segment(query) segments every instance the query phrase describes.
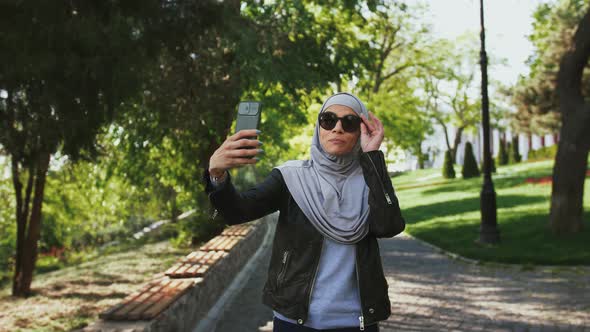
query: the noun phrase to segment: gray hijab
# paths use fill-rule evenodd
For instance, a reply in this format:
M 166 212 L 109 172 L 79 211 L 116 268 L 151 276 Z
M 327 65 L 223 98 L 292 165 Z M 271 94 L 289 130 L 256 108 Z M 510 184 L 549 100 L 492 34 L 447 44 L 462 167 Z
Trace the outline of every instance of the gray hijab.
M 368 198 L 369 190 L 365 182 L 359 160 L 361 152 L 360 137 L 351 153 L 341 156 L 331 155 L 324 151 L 319 140 L 319 125 L 317 120 L 310 150 L 310 160 L 298 161 L 300 160 L 289 161 L 278 167 L 292 196 L 305 215 L 321 234 L 343 244 L 352 244 L 361 240 L 368 232 L 368 225 L 366 221 L 369 213 Z M 362 114 L 368 117 L 368 111 L 362 102 L 354 95 L 347 93 L 337 93 L 328 98 L 321 108 L 320 113 L 333 105 L 342 105 L 352 108 L 359 116 Z

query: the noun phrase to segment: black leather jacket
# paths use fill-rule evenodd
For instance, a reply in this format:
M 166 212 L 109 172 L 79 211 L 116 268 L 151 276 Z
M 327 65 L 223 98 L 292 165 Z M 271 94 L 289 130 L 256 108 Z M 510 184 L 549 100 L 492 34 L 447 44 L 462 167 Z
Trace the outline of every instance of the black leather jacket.
M 227 224 L 238 224 L 257 219 L 276 211 L 280 211 L 279 219 L 275 233 L 267 279 L 263 293 L 263 303 L 287 317 L 294 319 L 300 324 L 304 324 L 308 316 L 308 310 L 323 243 L 323 237 L 312 225 L 291 196 L 279 170 L 273 169 L 267 178 L 254 188 L 238 193 L 229 178 L 216 189 L 210 184 L 208 171 L 204 171 L 204 179 L 211 203 L 222 216 Z M 379 150 L 362 153 L 360 161 L 365 180 L 370 190 L 369 201 L 370 210 L 368 220 L 370 226 L 368 235 L 356 244 L 356 268 L 362 314 L 359 318 L 359 326 L 369 325 L 388 318 L 391 313 L 387 282 L 383 272 L 377 237 L 393 237 L 404 230 L 405 225 L 391 181 L 388 175 L 383 153 Z

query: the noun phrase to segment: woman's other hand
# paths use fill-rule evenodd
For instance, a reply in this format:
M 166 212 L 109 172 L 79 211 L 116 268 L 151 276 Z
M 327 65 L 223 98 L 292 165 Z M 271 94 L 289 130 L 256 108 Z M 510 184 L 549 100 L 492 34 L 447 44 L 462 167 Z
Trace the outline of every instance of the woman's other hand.
M 251 129 L 247 130 L 241 130 L 235 134 L 227 138 L 221 146 L 214 152 L 209 161 L 209 172 L 212 177 L 220 177 L 224 175 L 226 171 L 230 169 L 244 166 L 250 164 L 255 164 L 259 159 L 254 157 L 263 152 L 263 150 L 258 148 L 263 143 L 256 139 L 247 139 L 252 137 L 256 137 L 260 132 L 255 129 Z
M 361 115 L 362 122 L 361 125 L 361 147 L 363 152 L 367 152 L 371 151 L 378 150 L 383 140 L 384 136 L 384 132 L 383 125 L 379 119 L 369 112 L 369 120 L 363 115 Z

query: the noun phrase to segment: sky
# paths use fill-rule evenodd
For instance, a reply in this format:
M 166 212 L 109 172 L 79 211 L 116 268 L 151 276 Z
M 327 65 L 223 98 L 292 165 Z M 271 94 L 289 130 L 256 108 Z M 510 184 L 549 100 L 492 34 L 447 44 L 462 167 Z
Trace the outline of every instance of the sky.
M 532 13 L 538 4 L 547 1 L 533 0 L 484 0 L 484 6 L 486 34 L 486 50 L 489 55 L 507 59 L 507 66 L 489 69 L 489 76 L 506 84 L 514 84 L 519 75 L 528 73 L 528 69 L 525 63 L 526 59 L 532 54 L 532 46 L 526 36 L 532 32 Z M 479 0 L 429 0 L 430 12 L 429 17 L 425 17 L 433 26 L 434 36 L 452 39 L 468 31 L 479 33 L 480 29 Z

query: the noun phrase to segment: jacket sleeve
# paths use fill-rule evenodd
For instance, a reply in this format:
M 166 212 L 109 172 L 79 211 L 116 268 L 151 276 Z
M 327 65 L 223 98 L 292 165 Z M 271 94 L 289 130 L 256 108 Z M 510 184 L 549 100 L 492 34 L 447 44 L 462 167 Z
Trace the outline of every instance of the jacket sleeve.
M 229 174 L 224 182 L 215 186 L 211 183 L 208 170 L 206 169 L 203 174 L 203 180 L 205 183 L 205 191 L 208 195 L 210 202 L 218 213 L 222 216 L 227 224 L 232 225 L 239 224 L 255 220 L 278 210 L 286 188 L 281 174 L 278 169 L 273 169 L 263 182 L 248 190 L 242 192 L 238 192 L 231 182 L 231 177 Z
M 382 151 L 378 150 L 362 153 L 360 161 L 364 177 L 370 191 L 368 201 L 370 209 L 368 218 L 370 225 L 369 232 L 377 237 L 392 237 L 402 232 L 405 228 L 405 221 L 402 216 L 398 201 L 390 178 L 388 174 L 384 156 Z

